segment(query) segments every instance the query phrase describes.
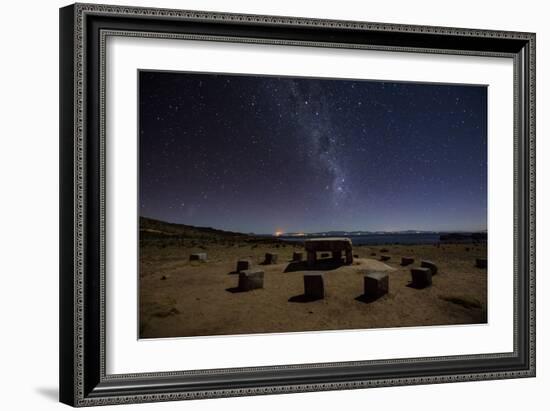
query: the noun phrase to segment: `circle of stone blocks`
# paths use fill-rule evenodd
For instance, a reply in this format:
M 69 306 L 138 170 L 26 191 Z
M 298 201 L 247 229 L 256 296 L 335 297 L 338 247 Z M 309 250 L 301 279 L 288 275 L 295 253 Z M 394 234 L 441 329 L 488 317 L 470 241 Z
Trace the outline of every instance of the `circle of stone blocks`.
M 413 257 L 402 257 L 401 261 L 401 265 L 404 265 L 402 266 L 413 264 L 415 260 Z
M 304 294 L 306 298 L 313 300 L 322 299 L 325 297 L 324 282 L 324 274 L 307 274 L 303 276 L 304 280 Z
M 276 253 L 266 253 L 265 256 L 265 264 L 276 264 L 278 259 L 278 254 Z
M 386 261 L 390 260 L 391 257 L 387 255 L 381 255 L 380 258 L 381 261 Z
M 438 271 L 438 268 L 436 264 L 430 261 L 426 260 L 422 260 L 421 263 L 421 267 L 425 268 L 429 268 L 432 272 L 432 275 L 436 275 Z
M 418 268 L 411 268 L 412 283 L 414 287 L 420 288 L 424 288 L 432 285 L 432 273 L 431 269 L 423 267 Z
M 476 267 L 479 268 L 487 268 L 487 258 L 477 258 L 476 261 Z
M 207 259 L 207 253 L 194 253 L 190 255 L 189 261 L 198 261 L 205 262 Z
M 364 295 L 370 297 L 379 297 L 388 293 L 389 291 L 389 277 L 387 273 L 381 272 L 375 272 L 367 274 L 364 278 Z
M 252 264 L 250 260 L 248 259 L 242 259 L 237 261 L 236 272 L 240 272 L 251 269 L 252 268 Z
M 248 291 L 256 289 L 260 289 L 263 288 L 264 276 L 264 272 L 260 270 L 245 270 L 239 273 L 239 277 L 238 288 L 243 291 Z
M 303 259 L 303 253 L 301 252 L 294 252 L 293 255 L 292 260 L 298 262 L 302 261 Z

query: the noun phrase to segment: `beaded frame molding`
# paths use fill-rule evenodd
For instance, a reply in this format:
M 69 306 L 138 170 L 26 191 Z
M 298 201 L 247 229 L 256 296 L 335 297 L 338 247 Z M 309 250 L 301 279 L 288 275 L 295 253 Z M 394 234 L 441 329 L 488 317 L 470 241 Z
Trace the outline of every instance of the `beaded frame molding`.
M 60 9 L 60 372 L 60 401 L 73 406 L 85 406 L 359 388 L 529 377 L 535 376 L 535 33 L 529 33 L 329 20 L 85 4 L 75 4 Z M 105 372 L 105 128 L 106 40 L 108 36 L 144 37 L 338 48 L 511 58 L 514 67 L 514 350 L 507 353 L 293 365 L 110 375 Z

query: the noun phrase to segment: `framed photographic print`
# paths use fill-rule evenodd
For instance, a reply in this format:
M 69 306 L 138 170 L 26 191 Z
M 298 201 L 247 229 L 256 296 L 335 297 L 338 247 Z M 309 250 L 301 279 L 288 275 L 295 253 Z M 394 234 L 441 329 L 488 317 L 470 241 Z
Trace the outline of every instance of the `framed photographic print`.
M 80 406 L 527 377 L 535 376 L 535 34 L 527 33 L 81 4 L 60 9 L 60 147 L 61 151 L 60 398 L 63 403 Z

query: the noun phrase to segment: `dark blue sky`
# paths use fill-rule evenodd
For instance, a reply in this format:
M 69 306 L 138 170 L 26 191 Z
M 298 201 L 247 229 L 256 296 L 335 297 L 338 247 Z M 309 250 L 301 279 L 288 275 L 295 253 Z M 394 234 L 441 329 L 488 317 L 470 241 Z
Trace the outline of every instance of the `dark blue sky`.
M 270 233 L 280 230 L 287 232 L 311 232 L 333 230 L 485 230 L 487 226 L 487 90 L 485 86 L 475 86 L 367 81 L 141 71 L 140 76 L 140 215 L 167 221 L 243 232 Z

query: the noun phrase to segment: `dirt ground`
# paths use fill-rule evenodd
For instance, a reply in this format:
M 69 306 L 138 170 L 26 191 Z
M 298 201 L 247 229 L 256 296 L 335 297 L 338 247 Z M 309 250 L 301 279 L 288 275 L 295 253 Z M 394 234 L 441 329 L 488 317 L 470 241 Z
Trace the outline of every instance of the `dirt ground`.
M 475 258 L 486 257 L 486 244 L 408 245 L 355 246 L 352 251 L 356 256 L 353 265 L 314 269 L 325 274 L 325 299 L 306 302 L 299 297 L 304 293 L 303 275 L 311 271 L 304 266 L 290 263 L 293 251 L 303 251 L 302 247 L 291 244 L 254 244 L 243 242 L 228 245 L 212 244 L 200 247 L 183 247 L 176 244 L 141 244 L 140 252 L 140 338 L 150 338 L 330 330 L 485 323 L 487 318 L 487 270 L 475 268 Z M 238 276 L 235 272 L 237 259 L 248 258 L 265 272 L 263 289 L 241 292 L 237 291 Z M 364 270 L 385 271 L 389 274 L 389 294 L 373 301 L 362 297 Z M 410 267 L 417 267 L 423 258 L 436 263 L 439 269 L 431 287 L 420 289 L 411 288 Z M 261 265 L 266 252 L 278 252 L 278 263 L 273 265 Z M 201 263 L 188 261 L 192 252 L 207 252 L 208 261 Z M 400 266 L 402 256 L 411 256 L 416 260 L 411 266 Z M 380 261 L 380 254 L 391 256 L 390 260 L 384 263 Z

